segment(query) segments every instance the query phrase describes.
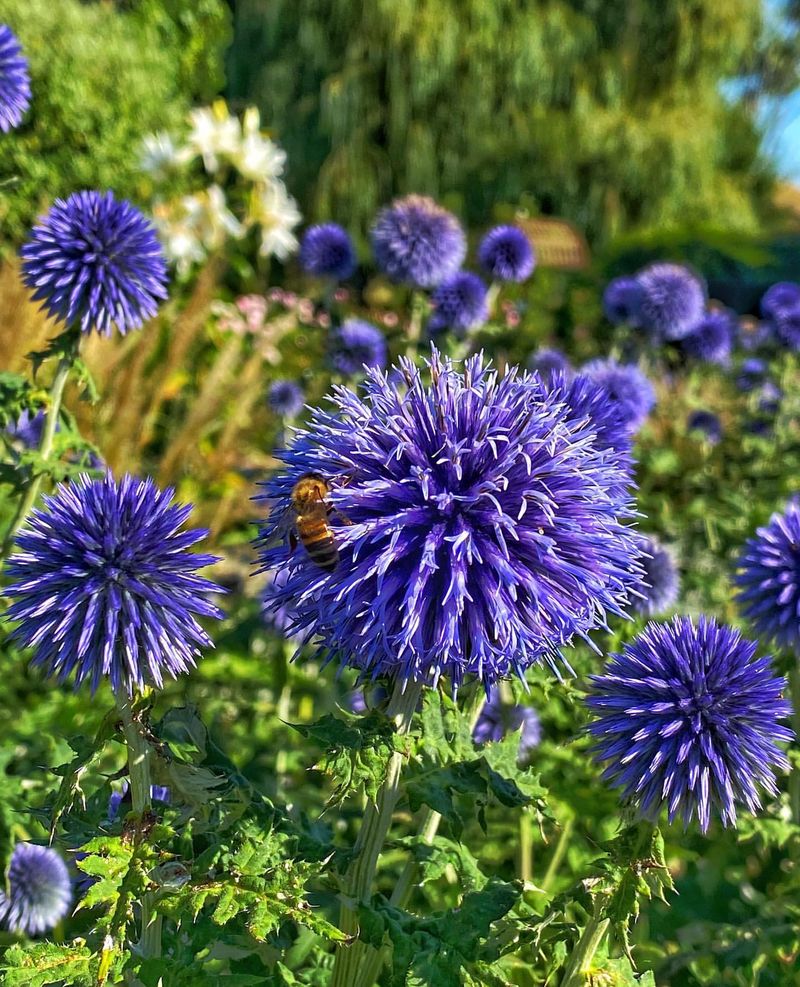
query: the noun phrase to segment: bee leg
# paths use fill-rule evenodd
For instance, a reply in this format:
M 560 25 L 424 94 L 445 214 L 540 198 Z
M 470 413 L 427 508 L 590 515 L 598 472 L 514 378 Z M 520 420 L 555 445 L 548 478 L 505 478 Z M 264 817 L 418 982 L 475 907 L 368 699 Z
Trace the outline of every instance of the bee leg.
M 332 505 L 328 505 L 328 514 L 336 514 L 344 524 L 348 525 L 352 525 L 354 523 L 348 518 L 340 511 Z
M 296 533 L 290 530 L 288 537 L 289 543 L 289 555 L 293 554 L 299 542 Z

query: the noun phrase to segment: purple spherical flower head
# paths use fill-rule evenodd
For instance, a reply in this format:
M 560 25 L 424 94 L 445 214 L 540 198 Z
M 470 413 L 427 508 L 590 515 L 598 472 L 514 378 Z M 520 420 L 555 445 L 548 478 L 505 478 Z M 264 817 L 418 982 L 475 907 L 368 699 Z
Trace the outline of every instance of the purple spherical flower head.
M 632 610 L 649 617 L 658 615 L 671 608 L 677 600 L 680 586 L 678 570 L 672 553 L 657 538 L 647 535 L 639 535 L 639 543 L 644 571 L 644 578 L 636 588 L 640 596 L 634 597 Z
M 16 601 L 8 608 L 8 618 L 18 623 L 11 636 L 22 646 L 35 648 L 34 665 L 63 681 L 74 673 L 76 686 L 88 679 L 93 692 L 103 678 L 109 678 L 114 689 L 133 693 L 147 685 L 161 687 L 165 675 L 177 676 L 193 667 L 200 648 L 213 644 L 193 615 L 220 619 L 221 611 L 208 600 L 210 594 L 223 591 L 214 583 L 197 575 L 196 570 L 216 561 L 215 557 L 186 551 L 207 533 L 202 530 L 180 530 L 192 507 L 171 504 L 173 490 L 159 491 L 153 482 L 126 476 L 118 483 L 108 474 L 96 481 L 83 474 L 73 483 L 60 485 L 17 536 L 18 551 L 7 561 L 7 575 L 15 581 L 4 593 Z
M 580 372 L 604 390 L 607 401 L 615 405 L 627 428 L 633 433 L 639 429 L 656 403 L 655 393 L 649 380 L 637 366 L 632 364 L 619 364 L 614 359 L 598 360 L 588 362 Z
M 462 336 L 469 330 L 484 324 L 489 317 L 486 286 L 480 277 L 470 272 L 461 271 L 441 283 L 434 291 L 431 299 L 434 309 L 428 326 L 429 332 L 433 335 L 449 329 Z
M 535 710 L 530 707 L 514 703 L 503 702 L 499 688 L 495 687 L 490 691 L 473 730 L 473 738 L 476 743 L 499 742 L 510 732 L 521 731 L 520 735 L 518 756 L 521 761 L 526 759 L 532 751 L 540 743 L 542 735 L 541 725 Z
M 350 277 L 355 271 L 357 263 L 355 249 L 348 233 L 336 223 L 327 223 L 310 227 L 303 236 L 300 247 L 299 256 L 300 265 L 306 273 L 322 277 L 330 277 L 336 280 L 343 280 Z
M 609 282 L 603 294 L 602 304 L 604 313 L 609 322 L 615 325 L 626 324 L 634 327 L 638 324 L 639 312 L 642 296 L 642 289 L 637 277 L 622 276 L 613 279 Z
M 680 341 L 681 350 L 694 359 L 726 366 L 730 361 L 736 330 L 736 320 L 734 315 L 727 310 L 718 309 L 707 312 L 692 332 Z
M 723 433 L 723 429 L 719 417 L 710 411 L 700 410 L 691 413 L 687 420 L 687 431 L 692 432 L 694 431 L 702 433 L 706 441 L 712 444 L 716 444 L 722 439 Z
M 500 376 L 476 356 L 460 371 L 435 350 L 427 367 L 430 384 L 410 360 L 399 361 L 406 387 L 398 391 L 381 371 L 368 372 L 363 398 L 341 386 L 334 390 L 332 411 L 316 410 L 292 447 L 279 453 L 285 468 L 264 485 L 271 511 L 260 538 L 263 569 L 284 567 L 287 549 L 279 542 L 291 513 L 290 494 L 299 478 L 315 472 L 329 483 L 330 522 L 340 557 L 332 572 L 317 566 L 300 546 L 291 555 L 282 597 L 295 608 L 300 625 L 319 635 L 321 651 L 367 675 L 435 683 L 444 675 L 456 689 L 467 676 L 476 676 L 487 688 L 511 673 L 520 674 L 537 659 L 550 658 L 576 635 L 584 637 L 626 606 L 628 588 L 641 576 L 633 533 L 626 525 L 633 512 L 625 474 L 616 457 L 597 447 L 591 426 L 549 393 L 538 377 Z
M 775 676 L 769 658 L 755 658 L 756 644 L 742 638 L 738 630 L 717 624 L 712 618 L 700 617 L 696 625 L 688 617 L 677 617 L 665 624 L 652 623 L 620 654 L 612 655 L 602 675 L 592 677 L 593 694 L 586 702 L 598 718 L 588 727 L 596 742 L 593 752 L 606 766 L 602 776 L 621 789 L 624 798 L 636 805 L 645 817 L 654 819 L 665 805 L 670 821 L 679 816 L 686 827 L 695 815 L 704 833 L 709 827 L 712 812 L 718 812 L 725 826 L 736 824 L 737 804 L 756 812 L 761 806 L 759 787 L 776 796 L 774 768 L 788 769 L 788 760 L 775 742 L 792 740 L 793 733 L 778 723 L 792 711 L 782 696 L 786 680 Z
M 330 345 L 331 351 L 331 363 L 338 372 L 346 376 L 355 376 L 364 372 L 364 367 L 384 368 L 388 359 L 387 343 L 383 334 L 376 326 L 366 321 L 357 319 L 349 319 L 332 333 Z
M 124 780 L 120 789 L 112 791 L 108 801 L 107 812 L 107 820 L 110 825 L 116 819 L 124 805 L 132 805 L 129 782 Z M 151 785 L 150 790 L 151 801 L 168 806 L 171 802 L 171 793 L 168 786 Z
M 768 367 L 765 361 L 755 357 L 751 357 L 742 361 L 736 380 L 737 385 L 742 392 L 750 392 L 766 375 Z
M 595 435 L 595 443 L 599 449 L 616 453 L 619 467 L 628 476 L 628 482 L 632 483 L 632 436 L 625 410 L 619 402 L 609 401 L 605 386 L 582 373 L 567 376 L 556 371 L 552 376 L 549 386 L 555 400 L 563 401 L 575 418 L 588 423 Z
M 395 201 L 379 213 L 371 234 L 374 253 L 378 267 L 393 280 L 423 288 L 433 288 L 459 269 L 466 255 L 466 237 L 457 219 L 428 196 L 410 195 Z
M 7 883 L 8 890 L 0 892 L 0 918 L 12 932 L 34 935 L 47 931 L 57 925 L 67 915 L 72 899 L 72 886 L 66 864 L 55 849 L 28 843 L 18 843 L 13 850 L 8 868 Z
M 535 267 L 534 251 L 528 238 L 520 228 L 512 225 L 503 225 L 491 229 L 482 240 L 478 250 L 478 260 L 484 271 L 493 279 L 499 281 L 522 282 L 529 278 Z
M 273 382 L 268 389 L 267 402 L 274 413 L 288 417 L 295 417 L 302 409 L 306 400 L 302 389 L 295 381 L 281 379 Z
M 787 313 L 800 308 L 800 284 L 792 282 L 779 282 L 771 286 L 763 295 L 760 303 L 761 315 L 768 320 L 775 320 Z
M 796 499 L 790 502 L 783 513 L 775 513 L 767 525 L 758 529 L 755 537 L 747 541 L 738 562 L 738 574 L 736 578 L 738 604 L 742 614 L 762 638 L 772 640 L 779 646 L 800 655 L 800 543 L 800 502 Z
M 775 338 L 785 347 L 794 352 L 800 351 L 800 304 L 793 309 L 789 309 L 775 316 L 772 322 Z
M 771 322 L 767 320 L 759 321 L 748 318 L 744 318 L 739 321 L 737 332 L 737 340 L 740 347 L 747 352 L 752 352 L 772 344 L 775 340 L 775 328 Z
M 167 270 L 164 256 L 153 226 L 130 202 L 117 200 L 111 192 L 84 191 L 71 195 L 67 200 L 57 199 L 50 211 L 32 231 L 30 239 L 21 249 L 23 279 L 49 316 L 87 333 L 93 330 L 109 336 L 114 326 L 122 333 L 141 327 L 145 320 L 155 315 L 160 301 L 166 297 Z
M 31 94 L 28 63 L 22 52 L 21 44 L 7 25 L 1 24 L 0 29 L 0 131 L 7 132 L 18 126 L 30 104 Z
M 678 340 L 691 333 L 703 317 L 705 306 L 705 290 L 702 282 L 694 273 L 684 266 L 671 263 L 655 263 L 643 269 L 637 276 L 641 291 L 639 306 L 639 324 L 658 340 Z
M 564 353 L 556 349 L 543 347 L 536 350 L 529 359 L 528 364 L 529 369 L 538 373 L 546 385 L 551 385 L 554 374 L 561 374 L 565 380 L 570 381 L 575 375 L 571 363 Z

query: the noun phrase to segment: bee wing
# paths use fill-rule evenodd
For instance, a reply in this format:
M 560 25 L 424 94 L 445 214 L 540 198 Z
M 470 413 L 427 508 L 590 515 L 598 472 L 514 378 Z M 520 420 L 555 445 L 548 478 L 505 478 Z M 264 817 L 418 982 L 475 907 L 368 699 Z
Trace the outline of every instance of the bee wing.
M 263 550 L 273 548 L 289 543 L 293 547 L 297 540 L 296 531 L 296 513 L 290 505 L 275 515 L 274 519 L 271 512 L 261 542 Z

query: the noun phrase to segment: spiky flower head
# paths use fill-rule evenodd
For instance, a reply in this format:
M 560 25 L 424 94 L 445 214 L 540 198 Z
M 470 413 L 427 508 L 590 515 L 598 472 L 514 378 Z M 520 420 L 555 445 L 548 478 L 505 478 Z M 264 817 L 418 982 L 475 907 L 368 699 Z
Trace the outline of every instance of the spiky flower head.
M 388 350 L 384 335 L 376 326 L 366 321 L 354 318 L 347 320 L 331 334 L 330 346 L 332 366 L 340 373 L 346 376 L 354 376 L 364 373 L 364 367 L 384 368 L 388 359 Z
M 704 285 L 692 271 L 681 265 L 670 263 L 655 263 L 643 269 L 637 276 L 641 291 L 639 306 L 639 324 L 657 340 L 678 340 L 691 333 L 703 317 L 706 299 Z
M 434 350 L 427 367 L 430 384 L 409 360 L 400 360 L 400 390 L 381 371 L 368 372 L 363 398 L 342 387 L 334 388 L 332 410 L 314 410 L 292 447 L 278 454 L 285 467 L 264 485 L 271 512 L 260 537 L 262 566 L 267 570 L 287 566 L 288 580 L 273 605 L 291 602 L 301 626 L 318 635 L 322 651 L 366 675 L 435 683 L 444 675 L 455 688 L 469 675 L 479 678 L 487 688 L 511 673 L 522 674 L 528 666 L 599 626 L 626 607 L 628 587 L 640 576 L 634 537 L 626 522 L 633 515 L 626 474 L 615 457 L 598 448 L 592 427 L 549 393 L 538 377 L 518 376 L 514 369 L 501 377 L 476 356 L 460 370 Z M 340 560 L 333 570 L 320 568 L 300 545 L 286 560 L 286 545 L 293 514 L 289 501 L 296 482 L 313 473 L 328 483 L 329 519 Z
M 23 56 L 21 44 L 7 25 L 0 23 L 0 130 L 7 132 L 19 125 L 30 104 L 31 96 L 30 79 L 27 59 Z
M 654 406 L 656 401 L 654 389 L 645 374 L 634 364 L 621 364 L 613 359 L 599 359 L 588 362 L 580 372 L 586 376 L 604 391 L 607 401 L 615 406 L 620 416 L 631 433 L 635 433 L 641 426 Z
M 0 918 L 11 932 L 35 935 L 46 931 L 57 925 L 67 915 L 72 899 L 72 887 L 67 867 L 57 850 L 29 843 L 17 843 L 11 855 L 7 876 L 7 891 L 0 891 Z
M 651 617 L 663 613 L 673 607 L 678 597 L 680 586 L 680 579 L 673 553 L 654 536 L 640 534 L 639 541 L 644 577 L 636 588 L 640 596 L 634 597 L 632 609 L 636 612 Z
M 23 280 L 49 316 L 87 333 L 93 330 L 108 337 L 115 326 L 122 333 L 141 327 L 145 320 L 155 315 L 160 301 L 166 297 L 167 270 L 165 258 L 152 224 L 129 202 L 116 199 L 111 192 L 84 191 L 71 195 L 67 200 L 57 199 L 47 215 L 33 228 L 29 241 L 21 248 Z
M 292 418 L 301 411 L 305 402 L 305 398 L 303 390 L 295 381 L 283 379 L 272 381 L 268 391 L 267 399 L 270 409 L 277 414 Z
M 355 250 L 350 236 L 339 224 L 327 223 L 310 227 L 304 234 L 301 241 L 299 255 L 300 265 L 306 273 L 322 277 L 330 277 L 336 280 L 343 280 L 350 277 L 355 271 L 357 262 Z
M 696 625 L 689 617 L 677 617 L 665 624 L 652 623 L 619 654 L 612 655 L 602 675 L 592 677 L 593 694 L 586 702 L 597 718 L 588 727 L 596 742 L 593 753 L 606 764 L 603 777 L 622 790 L 623 798 L 637 806 L 644 817 L 654 819 L 665 805 L 670 821 L 679 816 L 686 827 L 695 816 L 703 832 L 707 831 L 713 813 L 719 814 L 724 825 L 735 825 L 740 804 L 753 813 L 760 809 L 759 787 L 776 796 L 774 769 L 788 769 L 788 759 L 776 743 L 793 739 L 792 732 L 778 723 L 792 711 L 782 696 L 786 680 L 775 675 L 769 658 L 755 658 L 756 644 L 742 638 L 739 630 L 716 623 L 712 618 L 700 617 Z
M 768 524 L 757 529 L 756 536 L 747 541 L 739 559 L 736 579 L 738 604 L 742 614 L 762 638 L 774 641 L 779 647 L 789 649 L 800 656 L 800 500 L 792 499 L 783 513 L 774 513 Z
M 490 230 L 484 237 L 479 246 L 478 253 L 479 262 L 484 271 L 495 281 L 522 282 L 528 279 L 535 268 L 535 255 L 529 239 L 519 227 L 512 225 L 501 225 Z
M 538 373 L 546 384 L 551 384 L 554 374 L 560 374 L 568 381 L 574 377 L 574 371 L 568 358 L 562 351 L 553 348 L 541 347 L 532 354 L 528 361 L 528 368 Z
M 712 412 L 704 410 L 698 410 L 691 413 L 687 420 L 687 432 L 698 432 L 702 433 L 706 441 L 712 444 L 716 444 L 722 439 L 723 433 L 722 425 L 718 416 Z
M 609 400 L 605 387 L 582 372 L 567 375 L 554 370 L 548 385 L 555 400 L 563 401 L 576 419 L 587 421 L 595 435 L 595 443 L 599 449 L 611 451 L 616 454 L 619 466 L 632 483 L 632 462 L 631 449 L 632 437 L 627 415 L 620 402 Z
M 73 483 L 60 485 L 17 536 L 18 551 L 7 561 L 7 575 L 15 581 L 4 592 L 16 601 L 8 608 L 8 618 L 18 623 L 12 635 L 21 646 L 35 648 L 34 664 L 62 681 L 74 674 L 76 686 L 88 679 L 93 692 L 106 677 L 115 690 L 125 689 L 130 695 L 148 685 L 161 688 L 165 675 L 177 676 L 193 667 L 200 648 L 213 644 L 193 615 L 220 619 L 221 611 L 209 601 L 209 594 L 223 591 L 214 583 L 197 575 L 196 570 L 216 561 L 215 557 L 186 551 L 207 533 L 203 530 L 180 531 L 192 508 L 171 503 L 173 490 L 160 491 L 151 479 L 139 480 L 127 475 L 117 483 L 109 473 L 96 481 L 83 474 Z
M 423 288 L 433 288 L 459 269 L 466 255 L 466 236 L 456 217 L 427 196 L 410 195 L 396 200 L 378 214 L 371 236 L 376 263 L 392 280 Z
M 473 738 L 476 743 L 499 742 L 509 733 L 520 731 L 518 758 L 523 762 L 539 744 L 542 736 L 541 724 L 535 710 L 531 707 L 503 700 L 500 689 L 495 686 L 488 695 L 473 729 Z
M 605 317 L 614 325 L 626 325 L 634 326 L 638 324 L 640 306 L 642 298 L 642 289 L 637 277 L 621 276 L 611 280 L 606 287 L 603 295 L 602 304 Z
M 680 341 L 681 348 L 686 355 L 695 359 L 724 366 L 729 365 L 737 327 L 735 316 L 727 310 L 715 309 L 707 312 L 692 332 Z
M 770 287 L 763 295 L 760 304 L 761 314 L 765 319 L 774 320 L 793 310 L 800 308 L 800 284 L 793 282 L 778 282 Z
M 449 329 L 461 337 L 469 330 L 482 325 L 487 321 L 489 313 L 486 286 L 480 277 L 471 272 L 461 271 L 441 282 L 434 291 L 431 299 L 434 309 L 428 327 L 430 334 L 436 334 Z

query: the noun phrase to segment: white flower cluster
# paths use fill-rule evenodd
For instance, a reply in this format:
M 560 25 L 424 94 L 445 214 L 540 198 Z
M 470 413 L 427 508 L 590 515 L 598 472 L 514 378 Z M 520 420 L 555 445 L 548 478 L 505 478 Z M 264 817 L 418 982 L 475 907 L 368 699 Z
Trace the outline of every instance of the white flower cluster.
M 193 110 L 189 117 L 190 131 L 180 144 L 168 133 L 153 134 L 144 139 L 140 163 L 143 169 L 158 185 L 199 165 L 202 173 L 211 183 L 196 192 L 176 198 L 159 198 L 154 205 L 153 213 L 168 256 L 182 276 L 222 247 L 229 238 L 242 239 L 252 228 L 258 228 L 260 235 L 259 254 L 283 260 L 295 251 L 298 245 L 293 231 L 302 218 L 295 201 L 290 195 L 282 179 L 286 156 L 282 149 L 262 133 L 259 113 L 256 108 L 248 108 L 241 119 L 230 114 L 224 100 L 210 106 Z

